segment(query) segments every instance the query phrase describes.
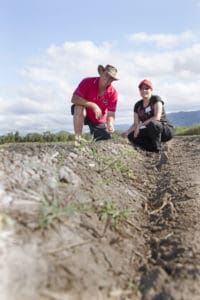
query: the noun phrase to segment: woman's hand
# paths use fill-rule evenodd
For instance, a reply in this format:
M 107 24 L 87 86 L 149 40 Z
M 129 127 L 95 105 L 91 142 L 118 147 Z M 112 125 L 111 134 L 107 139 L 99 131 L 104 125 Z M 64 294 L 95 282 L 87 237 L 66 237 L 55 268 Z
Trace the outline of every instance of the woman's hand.
M 127 132 L 129 131 L 123 131 L 122 133 L 121 131 L 121 136 L 125 138 L 126 137 L 127 137 L 129 133 Z

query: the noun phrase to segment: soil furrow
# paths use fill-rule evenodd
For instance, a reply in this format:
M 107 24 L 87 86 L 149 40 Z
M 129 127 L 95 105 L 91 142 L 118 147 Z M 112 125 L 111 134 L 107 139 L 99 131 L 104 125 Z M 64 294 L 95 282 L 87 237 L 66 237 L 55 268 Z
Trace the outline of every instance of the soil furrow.
M 200 263 L 199 259 L 200 245 L 200 237 L 199 233 L 200 227 L 200 212 L 199 208 L 200 202 L 200 180 L 199 173 L 200 165 L 199 148 L 199 138 L 177 138 L 173 140 L 168 154 L 169 158 L 167 162 L 161 166 L 160 170 L 154 173 L 155 183 L 150 199 L 149 197 L 150 207 L 156 213 L 149 212 L 149 221 L 153 229 L 150 240 L 151 256 L 149 263 L 147 272 L 143 274 L 141 281 L 142 299 L 175 299 L 177 300 L 200 299 L 200 293 L 199 289 L 200 283 Z M 185 200 L 187 194 L 187 202 Z

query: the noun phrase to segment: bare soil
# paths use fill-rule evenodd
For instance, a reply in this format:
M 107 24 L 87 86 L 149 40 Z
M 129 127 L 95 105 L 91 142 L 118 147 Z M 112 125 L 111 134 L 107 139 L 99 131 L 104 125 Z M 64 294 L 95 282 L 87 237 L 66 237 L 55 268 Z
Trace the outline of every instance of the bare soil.
M 161 155 L 136 150 L 124 140 L 116 140 L 75 146 L 69 143 L 45 144 L 12 144 L 0 146 L 0 254 L 0 290 L 1 300 L 160 300 L 195 300 L 200 299 L 200 176 L 200 137 L 175 137 L 168 146 L 164 146 Z

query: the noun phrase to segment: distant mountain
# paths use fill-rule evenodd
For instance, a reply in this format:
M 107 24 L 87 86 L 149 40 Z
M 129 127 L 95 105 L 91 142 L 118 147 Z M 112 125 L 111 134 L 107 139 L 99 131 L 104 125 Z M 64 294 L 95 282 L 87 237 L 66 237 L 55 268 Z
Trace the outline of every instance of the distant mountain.
M 179 111 L 181 112 L 169 113 L 167 114 L 167 118 L 176 126 L 191 126 L 196 124 L 200 124 L 200 111 Z

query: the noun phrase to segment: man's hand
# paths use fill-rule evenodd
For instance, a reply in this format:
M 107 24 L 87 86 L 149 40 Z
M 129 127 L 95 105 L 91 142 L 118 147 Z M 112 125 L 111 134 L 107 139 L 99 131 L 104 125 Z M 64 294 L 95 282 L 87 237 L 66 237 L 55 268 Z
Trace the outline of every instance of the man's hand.
M 94 103 L 92 103 L 92 108 L 95 114 L 95 118 L 97 119 L 101 119 L 102 115 L 102 112 L 98 105 Z
M 111 124 L 107 124 L 107 132 L 109 133 L 113 133 L 114 132 L 114 128 L 113 124 L 109 123 Z
M 115 113 L 113 112 L 108 111 L 107 120 L 107 132 L 109 133 L 113 133 L 114 131 L 114 125 Z

